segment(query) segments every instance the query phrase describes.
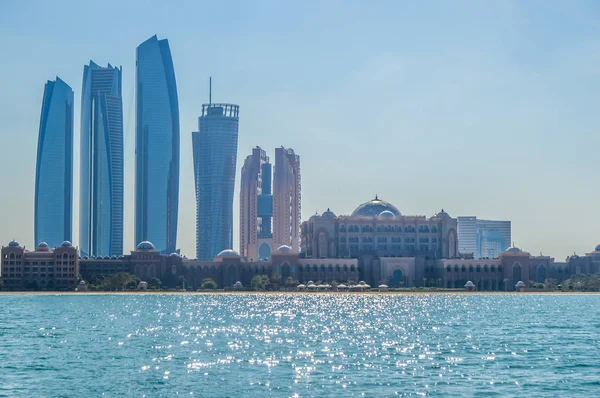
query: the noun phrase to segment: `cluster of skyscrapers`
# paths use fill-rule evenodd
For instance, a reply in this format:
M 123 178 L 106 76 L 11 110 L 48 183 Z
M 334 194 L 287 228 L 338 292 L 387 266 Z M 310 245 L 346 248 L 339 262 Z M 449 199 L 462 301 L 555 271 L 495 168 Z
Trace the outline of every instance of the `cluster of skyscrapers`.
M 174 67 L 168 41 L 153 36 L 138 46 L 136 53 L 135 216 L 135 242 L 150 241 L 159 253 L 176 253 L 179 198 L 180 134 L 179 107 Z M 124 192 L 124 145 L 122 85 L 122 68 L 108 64 L 105 68 L 91 61 L 84 66 L 81 100 L 80 150 L 79 241 L 81 256 L 119 256 L 123 254 Z M 209 103 L 203 105 L 196 132 L 192 133 L 196 199 L 197 259 L 213 259 L 220 251 L 233 247 L 233 207 L 239 123 L 239 105 L 214 103 L 209 95 Z M 72 241 L 73 183 L 74 93 L 69 85 L 58 77 L 46 84 L 41 113 L 35 183 L 35 246 L 44 241 L 51 247 L 58 247 L 65 241 Z M 275 176 L 271 193 L 271 166 L 264 151 L 258 147 L 247 160 L 242 173 L 242 252 L 253 258 L 269 258 L 273 246 L 288 245 L 298 252 L 300 225 L 300 177 L 299 158 L 292 149 L 276 148 Z
M 180 138 L 179 108 L 174 66 L 168 41 L 153 36 L 138 46 L 136 53 L 135 215 L 135 243 L 149 240 L 160 253 L 176 253 L 179 198 Z M 79 243 L 82 256 L 119 256 L 123 254 L 124 164 L 122 80 L 122 68 L 108 64 L 105 68 L 91 61 L 84 66 L 81 98 L 79 229 Z M 240 200 L 240 255 L 249 261 L 269 260 L 274 249 L 285 246 L 296 253 L 301 252 L 301 180 L 299 156 L 290 148 L 275 148 L 274 170 L 265 150 L 255 147 L 242 166 Z M 197 132 L 192 132 L 196 207 L 196 256 L 198 260 L 211 260 L 221 251 L 233 247 L 233 208 L 239 124 L 239 105 L 213 102 L 209 93 L 209 103 L 202 106 Z M 55 81 L 48 81 L 44 91 L 40 124 L 35 183 L 35 245 L 45 241 L 52 248 L 72 239 L 73 187 L 74 93 L 67 83 L 57 77 Z M 479 258 L 495 258 L 510 246 L 510 222 L 479 220 L 475 217 L 458 217 L 458 251 Z
M 136 131 L 135 232 L 137 242 L 152 239 L 161 251 L 174 251 L 176 246 L 179 176 L 179 115 L 175 75 L 168 41 L 153 36 L 138 47 L 136 57 Z M 121 255 L 123 251 L 124 160 L 123 129 L 122 68 L 109 65 L 102 67 L 92 61 L 84 67 L 81 100 L 80 153 L 79 243 L 83 255 Z M 47 82 L 42 105 L 36 171 L 35 210 L 35 243 L 47 242 L 52 248 L 72 239 L 73 169 L 73 137 L 74 95 L 72 90 L 61 78 Z

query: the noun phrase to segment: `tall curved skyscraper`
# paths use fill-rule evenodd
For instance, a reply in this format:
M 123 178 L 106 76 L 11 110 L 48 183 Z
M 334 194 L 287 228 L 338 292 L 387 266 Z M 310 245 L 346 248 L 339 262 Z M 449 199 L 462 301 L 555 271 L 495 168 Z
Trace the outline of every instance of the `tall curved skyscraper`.
M 236 169 L 239 117 L 239 106 L 230 104 L 203 104 L 202 114 L 199 118 L 199 132 L 192 132 L 197 214 L 196 224 L 197 256 L 198 260 L 211 260 L 222 250 L 232 248 L 233 222 L 233 200 Z
M 91 61 L 89 65 L 84 66 L 82 90 L 81 130 L 80 215 L 80 248 L 82 255 L 123 255 L 123 134 L 122 85 L 122 69 L 109 65 L 103 68 Z
M 138 46 L 136 57 L 136 147 L 135 235 L 136 243 L 146 240 L 151 241 L 159 252 L 168 253 L 175 251 L 178 219 L 180 134 L 178 100 L 175 76 L 169 45 L 167 39 L 159 40 L 154 36 Z
M 74 94 L 70 86 L 57 77 L 55 81 L 48 81 L 45 86 L 40 121 L 36 166 L 34 209 L 34 247 L 43 240 L 51 247 L 59 246 L 63 241 L 72 239 L 73 168 L 73 144 Z

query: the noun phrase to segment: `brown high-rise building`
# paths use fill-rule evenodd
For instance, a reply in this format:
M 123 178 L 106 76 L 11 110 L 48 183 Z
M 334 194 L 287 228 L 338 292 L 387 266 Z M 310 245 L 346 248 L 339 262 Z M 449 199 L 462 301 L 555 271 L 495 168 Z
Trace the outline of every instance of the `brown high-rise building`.
M 275 150 L 275 166 L 273 184 L 273 247 L 277 248 L 283 245 L 288 246 L 295 252 L 299 252 L 300 240 L 301 208 L 301 185 L 300 162 L 299 156 L 294 153 L 293 149 L 287 149 L 282 147 Z
M 265 151 L 259 147 L 252 149 L 252 154 L 247 157 L 242 168 L 240 195 L 240 255 L 250 261 L 270 260 L 272 251 L 272 231 L 273 197 L 271 191 L 271 165 Z

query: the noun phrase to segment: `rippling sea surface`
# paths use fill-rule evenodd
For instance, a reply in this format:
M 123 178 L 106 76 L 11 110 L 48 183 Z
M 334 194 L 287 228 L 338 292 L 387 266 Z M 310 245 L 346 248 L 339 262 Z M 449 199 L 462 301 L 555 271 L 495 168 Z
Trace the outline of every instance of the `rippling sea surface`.
M 211 397 L 293 396 L 429 396 L 600 396 L 600 295 L 515 295 L 391 294 L 157 294 L 85 295 L 0 295 L 0 396 L 54 397 L 131 396 L 188 396 Z

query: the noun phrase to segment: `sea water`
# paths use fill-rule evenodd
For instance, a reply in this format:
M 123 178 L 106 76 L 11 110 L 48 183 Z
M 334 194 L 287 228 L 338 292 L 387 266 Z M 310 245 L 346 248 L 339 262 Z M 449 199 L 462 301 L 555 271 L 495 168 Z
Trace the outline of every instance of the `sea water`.
M 180 396 L 213 397 L 440 396 L 519 396 L 523 397 L 576 396 L 587 397 L 600 396 L 600 295 L 535 294 L 315 294 L 238 294 L 0 295 L 0 396 L 47 397 L 82 397 L 107 396 L 155 397 Z

